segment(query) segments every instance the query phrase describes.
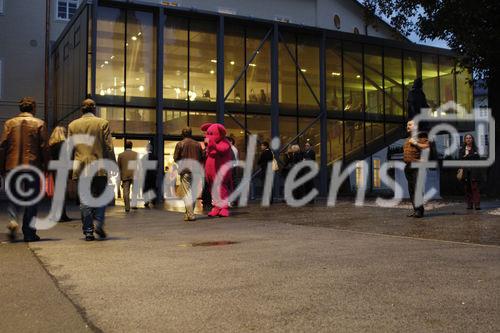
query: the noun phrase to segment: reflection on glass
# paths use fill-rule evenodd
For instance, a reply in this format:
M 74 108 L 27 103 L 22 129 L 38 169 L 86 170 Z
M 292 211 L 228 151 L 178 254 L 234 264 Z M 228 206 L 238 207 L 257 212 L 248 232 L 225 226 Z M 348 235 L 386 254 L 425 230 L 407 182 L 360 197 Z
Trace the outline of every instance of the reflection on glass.
M 126 129 L 126 133 L 131 133 L 152 134 L 156 133 L 156 109 L 128 108 L 127 108 L 125 113 L 126 117 L 126 121 L 125 123 Z
M 169 17 L 166 21 L 166 25 L 164 31 L 164 65 L 163 88 L 164 99 L 186 100 L 188 92 L 187 82 L 188 76 L 188 20 L 184 18 L 174 17 Z
M 270 69 L 271 65 L 270 52 L 270 44 L 268 39 L 258 52 L 254 60 L 250 63 L 246 74 L 247 78 L 247 104 L 254 104 L 269 105 L 271 101 L 271 92 Z M 268 31 L 258 29 L 248 33 L 247 42 L 246 56 L 248 60 L 257 49 L 260 43 Z
M 284 33 L 283 34 L 285 41 L 280 41 L 279 46 L 279 102 L 282 107 L 288 108 L 291 110 L 296 110 L 297 104 L 297 73 L 295 64 L 286 47 L 290 50 L 290 51 L 294 58 L 296 54 L 295 35 Z
M 188 92 L 188 97 L 190 101 L 215 101 L 217 92 L 216 89 L 216 81 L 217 61 L 216 26 L 214 22 L 194 20 L 191 21 L 189 36 L 190 40 L 190 46 L 189 81 L 190 89 Z
M 123 96 L 125 92 L 124 79 L 124 56 L 125 10 L 115 8 L 103 7 L 98 10 L 97 35 L 96 72 L 96 94 L 103 96 L 111 95 L 114 96 Z
M 402 77 L 402 70 L 401 51 L 396 49 L 384 49 L 384 80 L 385 102 L 385 115 L 402 116 L 403 114 L 403 100 Z
M 201 126 L 206 123 L 215 123 L 216 121 L 216 117 L 215 113 L 211 112 L 190 111 L 189 114 L 189 125 L 192 129 L 193 136 L 194 135 L 204 135 L 204 131 L 201 131 Z
M 427 102 L 430 108 L 436 109 L 440 104 L 439 101 L 438 62 L 438 57 L 435 55 L 426 54 L 422 56 L 422 72 L 423 90 L 426 96 Z
M 298 38 L 297 51 L 300 70 L 305 77 L 310 87 L 308 87 L 302 75 L 298 75 L 298 93 L 299 109 L 306 109 L 319 110 L 319 105 L 314 96 L 319 100 L 319 39 L 313 36 L 305 36 L 299 35 Z
M 380 140 L 383 139 L 384 133 L 384 127 L 383 123 L 368 122 L 365 124 L 366 128 L 366 140 L 367 144 L 369 144 L 376 140 Z
M 155 71 L 156 57 L 155 46 L 156 36 L 153 24 L 153 13 L 128 10 L 127 15 L 127 27 L 126 50 L 127 56 L 126 89 L 126 95 L 134 97 L 155 97 L 155 80 L 156 75 Z
M 460 68 L 456 74 L 457 88 L 457 103 L 464 107 L 468 113 L 472 113 L 473 97 L 473 88 L 471 84 L 472 77 L 470 71 Z
M 363 88 L 362 65 L 362 50 L 360 44 L 350 43 L 344 43 L 344 102 L 345 104 L 344 109 L 346 113 L 361 112 L 363 111 Z
M 326 81 L 327 109 L 331 111 L 342 111 L 342 80 L 341 76 L 342 71 L 341 56 L 341 45 L 339 41 L 333 40 L 327 40 L 326 57 Z
M 165 135 L 181 135 L 183 128 L 187 126 L 188 122 L 188 114 L 186 111 L 174 110 L 164 110 L 163 113 L 164 121 L 163 126 Z
M 344 134 L 346 139 L 344 140 L 346 156 L 353 152 L 363 148 L 364 142 L 363 123 L 354 121 L 345 121 L 345 130 Z
M 328 133 L 327 152 L 328 164 L 336 161 L 342 159 L 343 155 L 343 136 L 342 121 L 332 119 L 328 119 Z
M 97 112 L 98 116 L 109 121 L 110 129 L 112 133 L 124 133 L 124 108 L 120 107 L 121 108 L 115 107 L 98 107 Z
M 365 96 L 366 112 L 369 113 L 381 115 L 383 114 L 383 93 L 382 70 L 382 49 L 374 46 L 367 46 L 365 49 L 365 58 L 364 62 L 365 68 Z
M 225 96 L 232 86 L 243 70 L 245 66 L 245 45 L 244 30 L 242 27 L 233 25 L 228 25 L 225 27 L 224 46 L 224 74 L 225 78 L 224 82 Z M 231 92 L 230 96 L 226 99 L 225 103 L 236 103 L 240 104 L 245 102 L 245 77 L 243 75 Z
M 454 70 L 455 65 L 455 61 L 453 58 L 449 57 L 440 56 L 439 61 L 440 83 L 440 93 L 441 105 L 449 101 L 454 101 L 455 99 Z

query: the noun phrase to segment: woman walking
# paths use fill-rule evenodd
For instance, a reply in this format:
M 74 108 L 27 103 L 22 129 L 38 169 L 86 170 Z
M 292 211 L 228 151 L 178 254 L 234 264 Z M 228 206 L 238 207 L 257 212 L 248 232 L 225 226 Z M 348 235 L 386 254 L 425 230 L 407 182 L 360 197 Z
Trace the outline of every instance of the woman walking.
M 63 126 L 58 126 L 54 128 L 54 129 L 49 139 L 49 148 L 50 156 L 51 160 L 59 160 L 61 149 L 63 145 L 66 140 L 66 130 Z M 72 220 L 68 217 L 66 211 L 66 193 L 64 200 L 62 204 L 62 211 L 61 216 L 57 222 L 67 222 Z M 56 178 L 56 171 L 51 171 L 53 179 L 54 181 Z M 67 188 L 67 186 L 64 187 Z
M 480 197 L 479 186 L 481 175 L 481 171 L 477 168 L 473 168 L 469 167 L 463 169 L 463 180 L 465 183 L 465 197 L 467 205 L 467 209 L 471 209 L 475 208 L 477 210 L 481 209 L 480 206 Z M 475 142 L 474 138 L 471 134 L 467 134 L 464 138 L 464 143 L 459 152 L 460 159 L 465 160 L 479 160 L 479 156 L 477 148 Z

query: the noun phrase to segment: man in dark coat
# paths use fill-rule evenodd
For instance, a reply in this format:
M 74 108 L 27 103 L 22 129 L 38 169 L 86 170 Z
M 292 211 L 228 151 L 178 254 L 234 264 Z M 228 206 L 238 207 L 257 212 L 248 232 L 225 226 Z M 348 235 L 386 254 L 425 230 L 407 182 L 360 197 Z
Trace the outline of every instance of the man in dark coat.
M 427 102 L 426 97 L 422 89 L 423 83 L 421 78 L 415 78 L 412 89 L 409 91 L 407 100 L 408 120 L 412 120 L 416 115 L 420 114 L 422 108 L 430 108 Z

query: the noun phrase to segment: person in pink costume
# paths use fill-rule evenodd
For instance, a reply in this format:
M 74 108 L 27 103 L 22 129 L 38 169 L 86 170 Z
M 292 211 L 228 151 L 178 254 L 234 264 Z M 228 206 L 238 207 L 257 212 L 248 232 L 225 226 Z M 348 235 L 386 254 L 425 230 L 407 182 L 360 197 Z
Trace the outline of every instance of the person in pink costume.
M 226 130 L 223 125 L 216 123 L 206 123 L 201 126 L 201 130 L 205 132 L 205 137 L 207 142 L 206 149 L 206 153 L 205 170 L 206 180 L 210 188 L 214 192 L 212 188 L 216 178 L 217 173 L 224 166 L 228 168 L 225 173 L 218 191 L 219 198 L 213 196 L 213 209 L 209 212 L 208 216 L 213 217 L 218 216 L 223 217 L 227 217 L 230 215 L 227 198 L 230 194 L 230 190 L 232 187 L 232 174 L 229 169 L 231 166 L 229 162 L 233 160 L 231 145 L 229 141 L 226 137 Z

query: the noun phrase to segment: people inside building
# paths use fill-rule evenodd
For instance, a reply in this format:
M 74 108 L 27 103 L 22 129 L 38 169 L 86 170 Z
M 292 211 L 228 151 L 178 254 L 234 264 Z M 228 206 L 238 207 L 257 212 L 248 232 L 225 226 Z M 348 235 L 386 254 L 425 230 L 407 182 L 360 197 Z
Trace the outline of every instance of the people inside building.
M 106 170 L 100 169 L 91 179 L 90 175 L 83 173 L 86 167 L 95 161 L 106 159 L 116 162 L 109 123 L 107 120 L 100 118 L 96 116 L 96 105 L 94 100 L 90 99 L 85 99 L 82 103 L 81 109 L 82 113 L 81 117 L 71 122 L 68 128 L 69 137 L 77 135 L 89 135 L 94 138 L 93 144 L 76 144 L 74 152 L 75 167 L 73 170 L 73 180 L 87 179 L 90 183 L 90 192 L 94 198 L 100 197 L 105 190 L 108 183 L 108 175 Z M 94 232 L 101 238 L 106 238 L 107 235 L 104 229 L 105 219 L 105 211 L 108 203 L 104 202 L 97 207 L 91 207 L 80 192 L 80 206 L 82 221 L 82 227 L 86 242 L 95 240 Z
M 407 216 L 410 217 L 422 218 L 424 215 L 424 207 L 423 202 L 417 202 L 417 195 L 416 190 L 418 169 L 412 167 L 412 163 L 421 161 L 423 150 L 429 149 L 430 146 L 427 134 L 423 132 L 418 133 L 418 129 L 413 120 L 407 121 L 407 129 L 408 137 L 403 146 L 403 159 L 406 164 L 404 171 L 408 184 L 408 190 L 411 201 L 414 210 Z M 413 136 L 413 132 L 417 132 L 417 136 Z M 420 198 L 424 195 L 420 194 Z
M 263 141 L 260 146 L 261 151 L 257 164 L 259 168 L 260 172 L 259 171 L 260 180 L 262 188 L 262 192 L 261 194 L 263 195 L 265 180 L 266 182 L 266 176 L 268 164 L 272 162 L 274 158 L 273 152 L 271 151 L 270 147 L 269 142 L 265 141 Z M 271 204 L 273 199 L 271 195 Z
M 311 143 L 308 139 L 304 145 L 303 158 L 303 160 L 310 161 L 316 161 L 316 154 L 312 147 Z M 316 180 L 312 179 L 310 180 L 304 184 L 304 195 L 308 194 L 311 190 L 313 190 L 315 186 L 315 181 Z
M 67 131 L 65 127 L 61 126 L 57 126 L 53 130 L 48 142 L 49 146 L 50 158 L 52 160 L 58 160 L 60 159 L 62 147 L 63 147 L 67 137 Z M 62 205 L 62 212 L 58 222 L 66 222 L 71 221 L 71 218 L 67 216 L 66 203 L 66 195 L 65 199 Z M 49 180 L 47 181 L 51 182 L 51 185 L 54 186 L 54 180 L 56 179 L 57 175 L 56 171 L 51 171 Z
M 185 207 L 184 221 L 192 221 L 196 220 L 194 211 L 195 201 L 197 197 L 197 193 L 193 193 L 193 172 L 198 169 L 190 161 L 195 161 L 201 164 L 202 160 L 202 149 L 199 143 L 192 138 L 192 129 L 189 127 L 185 127 L 182 131 L 183 140 L 177 143 L 174 152 L 174 160 L 179 166 L 179 172 L 181 183 L 182 194 Z
M 267 96 L 264 90 L 265 89 L 261 89 L 260 91 L 259 98 L 259 103 L 262 104 L 266 104 L 268 101 Z
M 125 208 L 125 212 L 130 212 L 130 190 L 133 185 L 134 179 L 134 175 L 137 169 L 138 157 L 138 153 L 132 150 L 133 149 L 133 145 L 132 141 L 126 141 L 125 144 L 125 151 L 124 151 L 118 155 L 118 165 L 120 172 L 121 186 L 123 190 L 123 197 Z M 135 206 L 132 208 L 137 209 L 137 207 Z
M 48 163 L 48 145 L 47 130 L 45 122 L 35 117 L 36 111 L 36 101 L 31 97 L 25 97 L 20 100 L 19 105 L 20 113 L 16 116 L 6 121 L 4 127 L 0 141 L 0 151 L 2 155 L 0 159 L 3 163 L 0 169 L 2 175 L 7 175 L 19 166 L 31 166 L 41 171 L 45 171 Z M 21 206 L 17 203 L 9 196 L 8 212 L 9 216 L 9 221 L 7 226 L 8 232 L 8 237 L 10 241 L 15 241 L 18 229 L 18 217 L 22 210 L 22 230 L 25 242 L 34 242 L 40 240 L 40 237 L 36 234 L 36 230 L 30 226 L 32 219 L 37 216 L 38 209 L 36 203 L 25 206 Z M 41 190 L 40 185 L 43 179 L 39 179 L 39 175 L 33 170 L 25 169 L 10 176 L 13 177 L 9 187 L 11 192 L 15 198 L 31 199 L 32 200 L 37 198 Z M 17 180 L 21 182 L 21 191 L 25 193 L 32 192 L 28 197 L 22 196 L 18 193 Z
M 464 183 L 465 197 L 467 209 L 473 209 L 480 210 L 480 191 L 481 169 L 471 167 L 467 167 L 462 169 L 463 176 L 462 177 Z M 459 152 L 459 159 L 468 161 L 475 160 L 479 160 L 480 158 L 474 137 L 470 134 L 466 134 L 464 137 L 464 142 Z
M 249 102 L 256 103 L 258 100 L 257 96 L 252 88 L 251 90 L 250 88 L 250 92 L 248 98 L 249 96 Z
M 425 94 L 423 91 L 423 83 L 422 78 L 419 77 L 414 80 L 413 85 L 411 89 L 408 93 L 407 101 L 408 119 L 410 120 L 420 113 L 423 108 L 429 108 Z
M 150 191 L 156 191 L 157 187 L 156 186 L 157 174 L 157 170 L 148 169 L 145 174 L 145 178 L 143 186 L 144 204 L 144 208 L 150 208 L 154 203 L 153 197 L 147 197 L 147 193 Z M 149 142 L 146 147 L 147 153 L 142 157 L 142 161 L 157 161 L 153 151 L 153 145 Z M 144 162 L 141 163 L 144 164 Z

